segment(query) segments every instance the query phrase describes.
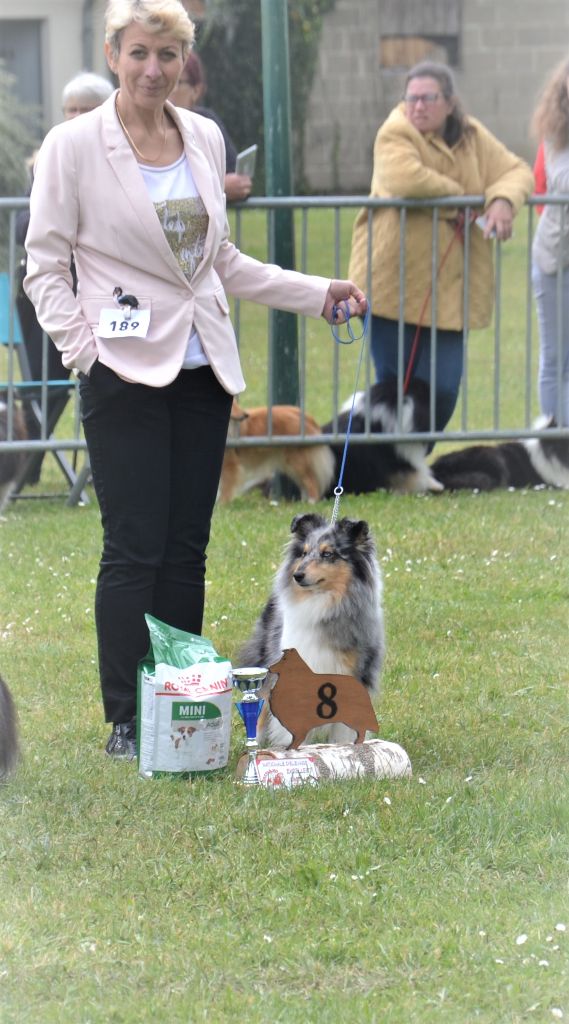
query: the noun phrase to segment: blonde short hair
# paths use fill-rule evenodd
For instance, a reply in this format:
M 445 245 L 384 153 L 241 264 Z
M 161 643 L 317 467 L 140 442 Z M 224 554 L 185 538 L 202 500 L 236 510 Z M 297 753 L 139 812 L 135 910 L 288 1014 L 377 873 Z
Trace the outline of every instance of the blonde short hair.
M 105 16 L 105 40 L 109 45 L 114 58 L 119 55 L 122 32 L 133 22 L 139 23 L 146 31 L 159 33 L 166 32 L 173 34 L 182 44 L 182 54 L 186 58 L 194 39 L 194 26 L 180 0 L 108 0 Z

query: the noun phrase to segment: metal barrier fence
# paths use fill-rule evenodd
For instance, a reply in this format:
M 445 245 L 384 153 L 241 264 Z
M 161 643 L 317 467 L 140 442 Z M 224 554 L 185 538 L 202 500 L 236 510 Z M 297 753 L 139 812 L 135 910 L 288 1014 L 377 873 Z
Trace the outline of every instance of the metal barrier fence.
M 510 260 L 512 243 L 494 243 L 495 285 L 493 326 L 485 331 L 463 332 L 464 367 L 459 404 L 448 429 L 438 433 L 434 428 L 434 394 L 431 400 L 431 429 L 422 435 L 402 432 L 403 361 L 400 357 L 398 421 L 390 440 L 469 441 L 535 437 L 541 432 L 531 425 L 537 413 L 537 343 L 531 283 L 531 244 L 535 225 L 534 206 L 553 203 L 562 207 L 562 229 L 569 214 L 569 195 L 532 197 L 514 223 L 514 231 L 525 230 L 522 246 L 516 244 L 517 260 Z M 403 314 L 406 282 L 405 239 L 408 210 L 430 209 L 433 221 L 431 263 L 433 307 L 436 316 L 439 218 L 441 208 L 465 211 L 463 317 L 468 321 L 469 241 L 472 230 L 469 213 L 482 210 L 483 196 L 471 196 L 433 200 L 386 200 L 367 197 L 313 197 L 253 198 L 231 210 L 234 242 L 245 251 L 251 251 L 246 235 L 253 235 L 252 254 L 267 258 L 259 237 L 270 237 L 275 210 L 286 208 L 296 211 L 297 270 L 345 278 L 352 223 L 357 209 L 368 208 L 368 266 L 373 243 L 373 211 L 380 206 L 400 209 L 399 320 L 399 352 L 403 354 Z M 76 452 L 86 449 L 80 423 L 77 385 L 73 380 L 64 384 L 71 389 L 71 401 L 55 432 L 46 429 L 49 392 L 65 383 L 47 379 L 48 340 L 44 334 L 41 377 L 32 383 L 21 370 L 25 363 L 25 339 L 19 339 L 16 309 L 16 272 L 20 254 L 15 241 L 15 219 L 18 211 L 28 205 L 28 199 L 0 199 L 0 217 L 8 218 L 8 241 L 0 309 L 0 390 L 7 397 L 7 438 L 0 441 L 0 450 Z M 309 412 L 320 422 L 332 421 L 336 427 L 338 410 L 355 386 L 353 354 L 348 369 L 342 370 L 340 346 L 334 346 L 332 357 L 315 366 L 313 343 L 307 339 L 307 321 L 300 319 L 299 341 L 300 403 L 303 413 Z M 265 360 L 260 353 L 269 331 L 257 321 L 247 324 L 248 308 L 236 300 L 232 314 L 244 364 L 255 351 L 256 355 L 245 375 L 258 405 L 273 405 L 271 384 L 274 355 L 279 340 L 270 337 Z M 39 438 L 18 441 L 14 433 L 14 402 L 28 393 L 33 386 L 42 426 Z M 268 437 L 230 439 L 229 445 L 318 444 L 323 435 L 306 436 L 303 425 L 298 437 L 276 437 L 269 414 Z M 557 345 L 558 390 L 561 394 L 563 330 L 562 289 L 562 267 L 557 273 L 559 326 Z M 360 389 L 366 389 L 374 378 L 367 336 Z M 372 435 L 368 409 L 366 432 L 352 437 L 351 443 L 381 442 L 381 435 Z M 550 429 L 548 436 L 569 436 L 569 427 Z M 325 218 L 327 237 L 324 254 L 319 236 Z M 336 431 L 324 439 L 342 441 L 345 435 Z M 436 345 L 435 329 L 431 329 L 431 348 Z M 257 226 L 264 211 L 264 232 Z M 316 233 L 310 221 L 318 218 Z M 371 283 L 368 279 L 367 294 L 371 294 Z

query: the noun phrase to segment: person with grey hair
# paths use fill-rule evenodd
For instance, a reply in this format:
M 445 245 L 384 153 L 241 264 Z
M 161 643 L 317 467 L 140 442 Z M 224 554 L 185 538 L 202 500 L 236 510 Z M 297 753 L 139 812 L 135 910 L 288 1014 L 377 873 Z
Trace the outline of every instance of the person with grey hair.
M 67 82 L 62 91 L 62 108 L 64 119 L 69 120 L 96 108 L 113 93 L 114 87 L 108 79 L 98 74 L 82 71 Z M 44 369 L 42 328 L 38 322 L 34 308 L 22 286 L 25 273 L 25 260 L 16 273 L 16 304 L 32 379 L 39 382 L 42 378 Z M 47 379 L 51 381 L 65 381 L 70 375 L 70 369 L 64 366 L 59 352 L 52 342 L 48 339 L 47 360 Z M 46 416 L 49 424 L 64 402 L 69 389 L 64 384 L 49 387 L 46 400 Z M 32 439 L 41 437 L 41 425 L 38 421 L 35 402 L 24 396 L 22 403 L 28 436 Z M 38 484 L 45 452 L 39 451 L 30 456 L 25 477 L 21 486 Z M 30 218 L 29 208 L 18 212 L 16 220 L 16 243 L 24 246 Z M 31 182 L 33 180 L 34 166 L 37 152 L 29 160 Z M 75 288 L 76 284 L 75 267 L 72 259 L 70 267 Z
M 194 26 L 180 0 L 109 0 L 106 11 L 106 58 L 120 88 L 97 109 L 51 130 L 40 151 L 31 201 L 26 287 L 40 320 L 80 380 L 81 412 L 103 527 L 103 546 L 95 602 L 101 688 L 106 719 L 113 727 L 105 750 L 110 757 L 131 760 L 135 755 L 136 667 L 148 648 L 147 613 L 184 632 L 201 634 L 204 605 L 206 551 L 222 465 L 233 397 L 245 388 L 227 295 L 342 324 L 348 315 L 365 315 L 367 299 L 354 283 L 306 275 L 263 263 L 240 252 L 230 240 L 225 197 L 225 150 L 222 133 L 214 121 L 170 103 L 194 37 Z M 74 297 L 68 268 L 73 251 L 81 287 Z
M 378 131 L 375 141 L 371 196 L 383 198 L 432 199 L 470 195 L 483 195 L 483 226 L 472 225 L 469 232 L 469 316 L 465 323 L 464 297 L 465 239 L 462 216 L 452 206 L 440 208 L 435 222 L 431 209 L 406 209 L 404 239 L 400 235 L 400 210 L 395 206 L 382 206 L 370 211 L 365 207 L 358 215 L 353 230 L 349 276 L 365 289 L 371 278 L 372 354 L 379 383 L 399 376 L 407 383 L 412 377 L 425 381 L 435 393 L 435 430 L 442 431 L 453 414 L 462 376 L 465 334 L 469 329 L 486 327 L 491 320 L 494 291 L 492 237 L 504 240 L 511 236 L 513 218 L 533 189 L 533 176 L 529 165 L 505 147 L 483 124 L 463 111 L 449 67 L 424 61 L 408 71 L 401 100 Z M 404 295 L 400 295 L 400 247 L 404 241 Z M 433 232 L 437 223 L 438 267 L 432 268 Z M 400 362 L 399 322 L 401 303 L 403 307 L 403 366 Z M 431 356 L 431 323 L 434 315 L 435 350 Z M 436 305 L 432 295 L 432 279 L 436 277 Z
M 71 119 L 79 115 L 93 110 L 106 100 L 114 92 L 114 86 L 108 79 L 98 74 L 88 71 L 83 71 L 76 75 L 64 86 L 62 94 L 62 109 L 65 121 Z

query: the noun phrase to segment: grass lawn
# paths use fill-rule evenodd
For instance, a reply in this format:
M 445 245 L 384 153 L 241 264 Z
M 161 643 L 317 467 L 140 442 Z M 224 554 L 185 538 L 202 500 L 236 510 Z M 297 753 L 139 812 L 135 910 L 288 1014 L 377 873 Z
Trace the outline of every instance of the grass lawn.
M 378 709 L 382 737 L 402 743 L 415 770 L 411 780 L 342 782 L 290 793 L 239 789 L 232 777 L 245 735 L 235 715 L 230 767 L 207 779 L 142 781 L 134 765 L 113 764 L 102 755 L 108 731 L 102 720 L 95 660 L 93 594 L 100 542 L 97 504 L 68 510 L 57 500 L 13 503 L 0 523 L 2 668 L 18 704 L 25 757 L 16 775 L 0 791 L 0 1019 L 3 1024 L 139 1024 L 159 1021 L 272 1022 L 509 1024 L 569 1018 L 569 962 L 567 746 L 569 494 L 544 491 L 416 498 L 382 494 L 342 500 L 341 514 L 370 520 L 385 578 L 388 654 Z M 266 596 L 296 505 L 271 505 L 255 493 L 215 512 L 209 558 L 205 633 L 229 658 L 248 632 Z
M 24 756 L 16 775 L 0 789 L 0 1023 L 10 1024 L 154 1024 L 159 1021 L 270 1024 L 516 1024 L 569 1019 L 568 787 L 567 783 L 569 648 L 569 492 L 540 491 L 417 498 L 383 494 L 342 498 L 341 513 L 371 522 L 384 575 L 388 654 L 377 708 L 381 737 L 401 743 L 414 765 L 411 780 L 342 782 L 289 793 L 243 789 L 234 783 L 235 766 L 244 744 L 244 730 L 235 714 L 230 765 L 207 779 L 142 781 L 133 765 L 109 763 L 102 752 L 108 735 L 99 700 L 93 604 L 101 536 L 97 505 L 68 509 L 61 499 L 17 501 L 1 520 L 0 665 L 18 703 Z M 229 659 L 248 633 L 266 597 L 297 504 L 273 504 L 254 493 L 215 511 L 209 555 L 205 633 Z M 499 426 L 523 427 L 527 373 L 535 415 L 535 353 L 525 349 L 525 220 L 519 217 L 514 242 L 504 247 Z M 324 323 L 306 322 L 306 409 L 323 422 L 333 412 L 333 363 L 339 359 L 341 401 L 352 389 L 359 347 L 337 349 Z M 473 333 L 469 344 L 468 427 L 494 426 L 495 355 L 493 330 Z M 267 401 L 267 318 L 264 310 L 241 306 L 242 353 L 248 385 L 245 406 Z M 310 213 L 309 270 L 345 275 L 353 210 L 342 215 L 337 268 L 331 215 Z M 241 248 L 264 258 L 264 214 L 248 214 Z M 40 491 L 58 491 L 62 481 L 48 455 Z M 59 429 L 72 437 L 72 408 Z M 461 426 L 461 408 L 450 427 Z

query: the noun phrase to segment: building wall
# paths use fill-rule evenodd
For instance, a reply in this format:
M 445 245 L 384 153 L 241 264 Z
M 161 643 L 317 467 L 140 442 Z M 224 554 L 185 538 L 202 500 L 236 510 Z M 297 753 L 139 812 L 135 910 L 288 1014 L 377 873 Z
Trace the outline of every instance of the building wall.
M 106 74 L 107 70 L 103 52 L 103 22 L 104 0 L 95 0 L 94 4 L 78 0 L 1 0 L 0 13 L 0 56 L 5 59 L 7 68 L 17 76 L 16 90 L 21 100 L 41 106 L 43 126 L 46 130 L 61 119 L 61 95 L 64 85 L 78 72 L 87 69 Z M 39 53 L 33 57 L 40 63 L 41 90 L 38 97 L 30 94 L 25 69 L 29 54 L 15 53 L 7 44 L 15 22 L 21 30 L 25 22 L 40 23 Z M 93 29 L 91 38 L 84 39 L 84 28 L 91 23 Z M 84 42 L 92 43 L 92 57 L 85 52 Z M 33 46 L 36 42 L 30 37 L 25 46 Z
M 40 107 L 45 131 L 61 120 L 61 96 L 64 85 L 75 75 L 84 70 L 94 71 L 106 77 L 111 78 L 104 54 L 104 14 L 107 0 L 0 0 L 0 58 L 17 78 L 16 93 L 22 101 Z M 181 0 L 192 18 L 203 18 L 205 11 L 204 0 Z M 26 22 L 39 23 L 39 47 L 34 33 L 26 35 L 24 27 Z M 33 67 L 40 66 L 39 83 L 29 81 L 30 60 Z
M 563 0 L 372 0 L 337 0 L 334 10 L 325 17 L 318 66 L 311 96 L 305 136 L 305 176 L 312 191 L 368 193 L 371 179 L 373 144 L 378 128 L 402 94 L 405 71 L 401 66 L 387 67 L 388 61 L 397 62 L 397 51 L 406 37 L 408 53 L 416 60 L 431 56 L 453 65 L 458 91 L 466 110 L 476 116 L 511 149 L 532 161 L 536 143 L 529 137 L 528 124 L 539 90 L 548 73 L 569 51 L 569 2 Z
M 313 192 L 368 192 L 371 175 L 373 143 L 378 128 L 400 96 L 405 72 L 396 60 L 403 54 L 416 60 L 427 54 L 454 65 L 458 90 L 468 111 L 478 117 L 512 149 L 531 160 L 535 147 L 528 133 L 529 118 L 541 84 L 553 65 L 569 51 L 569 0 L 350 0 L 337 0 L 334 10 L 325 17 L 317 71 L 310 100 L 305 136 L 305 177 Z M 39 22 L 40 99 L 45 130 L 61 119 L 61 92 L 66 82 L 84 67 L 107 75 L 103 46 L 103 20 L 105 0 L 0 0 L 0 56 L 19 77 L 18 94 L 29 103 L 26 62 L 5 44 L 5 26 L 11 22 Z M 184 0 L 189 11 L 198 17 L 204 14 L 203 0 Z

